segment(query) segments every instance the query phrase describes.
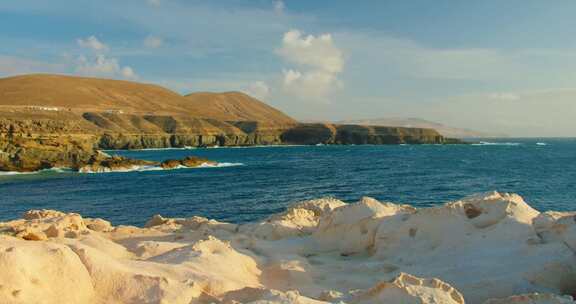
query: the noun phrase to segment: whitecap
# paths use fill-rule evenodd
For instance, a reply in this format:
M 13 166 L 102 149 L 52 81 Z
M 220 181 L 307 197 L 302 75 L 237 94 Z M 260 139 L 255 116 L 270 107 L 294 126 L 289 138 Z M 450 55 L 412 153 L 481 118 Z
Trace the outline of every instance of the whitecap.
M 5 176 L 22 175 L 35 174 L 39 172 L 26 172 L 8 171 L 1 171 L 0 174 L 0 176 Z
M 78 173 L 94 174 L 101 173 L 121 173 L 132 172 L 149 171 L 164 170 L 164 169 L 158 166 L 146 166 L 137 165 L 122 169 L 112 170 L 109 168 L 104 167 L 99 170 L 95 171 L 87 167 L 84 167 L 79 170 Z
M 225 167 L 244 166 L 244 164 L 242 163 L 237 163 L 223 162 L 225 163 L 220 163 L 214 164 L 204 163 L 197 167 L 200 168 L 214 168 Z M 187 168 L 186 166 L 185 168 Z
M 296 147 L 306 147 L 311 145 L 296 145 L 280 144 L 278 145 L 254 145 L 240 146 L 214 146 L 208 147 L 206 148 L 215 149 L 240 149 L 259 148 L 275 148 Z
M 160 151 L 179 150 L 188 150 L 197 149 L 197 147 L 191 146 L 186 146 L 182 147 L 177 147 L 157 148 L 152 148 L 132 149 L 128 149 L 130 150 L 122 149 L 118 149 L 104 150 L 102 151 L 109 152 L 116 152 L 135 151 Z
M 78 172 L 81 173 L 89 174 L 108 173 L 122 173 L 133 172 L 156 171 L 166 171 L 182 169 L 188 169 L 211 168 L 229 167 L 238 166 L 243 166 L 243 163 L 231 163 L 226 162 L 214 164 L 204 163 L 196 167 L 188 167 L 180 165 L 173 168 L 167 169 L 163 168 L 160 166 L 133 166 L 129 168 L 117 170 L 111 170 L 108 168 L 103 168 L 103 170 L 95 171 L 86 168 Z
M 0 171 L 0 176 L 7 176 L 26 175 L 40 174 L 47 173 L 59 173 L 74 172 L 73 170 L 69 168 L 55 167 L 53 168 L 40 170 L 38 171 L 25 172 L 11 171 Z
M 521 143 L 511 142 L 488 142 L 480 141 L 482 142 L 470 144 L 474 146 L 517 146 L 521 145 Z

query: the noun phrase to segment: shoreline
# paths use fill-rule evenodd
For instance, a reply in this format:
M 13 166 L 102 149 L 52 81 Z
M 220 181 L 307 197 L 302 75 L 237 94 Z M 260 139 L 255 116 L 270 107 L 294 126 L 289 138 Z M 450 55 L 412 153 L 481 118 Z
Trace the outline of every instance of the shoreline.
M 313 147 L 371 147 L 407 146 L 471 146 L 475 147 L 484 146 L 506 146 L 510 147 L 519 146 L 539 146 L 541 147 L 550 146 L 550 143 L 544 142 L 525 143 L 521 142 L 486 142 L 482 141 L 478 143 L 471 142 L 467 143 L 441 144 L 389 144 L 385 145 L 369 144 L 356 145 L 352 144 L 345 145 L 341 144 L 291 145 L 263 145 L 241 146 L 192 147 L 174 148 L 157 148 L 135 149 L 112 149 L 96 150 L 105 153 L 126 152 L 177 151 L 196 151 L 206 149 L 248 149 L 271 148 Z M 0 177 L 5 176 L 13 176 L 23 174 L 40 174 L 46 172 L 67 173 L 76 172 L 73 168 L 67 167 L 54 167 L 35 171 L 0 171 Z M 134 168 L 123 170 L 115 170 L 111 172 L 137 172 L 161 170 L 167 170 L 160 168 L 155 168 L 158 166 L 139 166 Z M 225 163 L 222 167 L 245 165 L 240 163 Z M 87 173 L 111 173 L 109 172 L 84 172 Z
M 488 303 L 572 303 L 569 296 L 576 293 L 571 284 L 576 275 L 573 268 L 576 228 L 572 212 L 539 212 L 533 209 L 518 195 L 493 192 L 474 195 L 434 207 L 418 208 L 364 198 L 358 202 L 349 204 L 330 198 L 310 200 L 293 204 L 284 211 L 257 222 L 231 224 L 194 216 L 187 218 L 165 218 L 159 215 L 152 217 L 144 227 L 113 225 L 104 219 L 83 218 L 78 214 L 46 210 L 28 211 L 21 219 L 0 223 L 0 264 L 8 266 L 0 275 L 0 296 L 19 289 L 19 298 L 28 300 L 31 295 L 41 296 L 48 303 L 136 303 L 147 302 L 188 303 L 344 303 Z M 22 266 L 29 271 L 17 272 Z M 506 271 L 498 265 L 507 265 Z
M 237 163 L 224 162 L 214 165 L 205 163 L 200 165 L 196 167 L 192 167 L 180 166 L 173 168 L 163 168 L 159 166 L 135 166 L 132 168 L 116 170 L 104 171 L 92 172 L 94 171 L 77 171 L 71 168 L 58 167 L 36 171 L 29 172 L 9 171 L 0 171 L 0 177 L 5 176 L 32 175 L 48 173 L 65 173 L 88 174 L 95 174 L 118 173 L 140 172 L 153 171 L 167 171 L 187 169 L 217 168 L 231 167 L 240 166 L 246 166 L 242 163 Z

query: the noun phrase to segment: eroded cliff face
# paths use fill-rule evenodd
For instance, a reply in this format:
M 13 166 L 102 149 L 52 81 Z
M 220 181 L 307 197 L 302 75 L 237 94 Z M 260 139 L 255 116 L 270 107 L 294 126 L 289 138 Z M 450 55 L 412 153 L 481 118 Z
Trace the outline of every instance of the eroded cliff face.
M 44 119 L 17 120 L 13 119 L 0 119 L 0 171 L 19 171 L 24 172 L 35 171 L 57 167 L 66 167 L 75 168 L 88 161 L 96 151 L 94 143 L 97 137 L 89 132 L 84 131 L 85 129 L 74 121 L 67 121 Z
M 85 164 L 98 149 L 130 149 L 265 145 L 300 144 L 306 145 L 319 144 L 437 144 L 450 142 L 434 130 L 388 127 L 323 124 L 303 124 L 293 123 L 277 124 L 266 122 L 234 121 L 226 121 L 171 115 L 144 115 L 101 112 L 90 112 L 76 113 L 72 111 L 49 113 L 45 111 L 23 110 L 0 113 L 0 171 L 32 171 L 56 167 L 64 167 L 77 168 Z
M 107 149 L 158 148 L 176 147 L 229 146 L 258 145 L 291 144 L 398 144 L 406 143 L 415 144 L 437 144 L 448 143 L 447 139 L 434 130 L 427 129 L 350 125 L 290 123 L 283 124 L 243 121 L 229 121 L 225 122 L 212 119 L 205 119 L 171 116 L 143 115 L 145 116 L 89 113 L 84 113 L 83 117 L 99 128 L 102 133 L 98 146 Z
M 449 141 L 433 129 L 425 129 L 375 126 L 349 125 L 325 124 L 311 124 L 298 124 L 291 128 L 284 131 L 281 135 L 282 142 L 293 144 L 354 144 L 358 145 L 365 144 L 438 144 L 448 143 Z
M 181 116 L 144 115 L 100 113 L 83 113 L 82 117 L 98 128 L 98 138 L 97 147 L 103 149 L 131 149 L 185 147 L 228 146 L 261 145 L 282 144 L 280 134 L 295 124 L 275 124 L 256 122 L 226 122 L 213 119 L 206 119 Z

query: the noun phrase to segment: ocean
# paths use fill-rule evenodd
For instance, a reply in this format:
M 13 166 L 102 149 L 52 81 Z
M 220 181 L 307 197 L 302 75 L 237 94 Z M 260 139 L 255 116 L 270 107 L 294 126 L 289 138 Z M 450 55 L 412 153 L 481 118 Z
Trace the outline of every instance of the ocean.
M 281 211 L 292 202 L 329 196 L 353 203 L 366 195 L 382 201 L 411 204 L 418 207 L 431 206 L 460 198 L 475 193 L 495 190 L 521 194 L 530 205 L 539 210 L 576 210 L 576 139 L 511 139 L 507 138 L 473 145 L 294 146 L 119 151 L 108 152 L 135 158 L 154 160 L 163 160 L 194 155 L 221 162 L 221 167 L 116 173 L 85 174 L 63 171 L 47 171 L 35 174 L 0 175 L 0 221 L 18 218 L 28 209 L 53 209 L 79 213 L 86 217 L 101 217 L 115 224 L 144 224 L 154 213 L 168 217 L 187 217 L 195 215 L 236 223 L 256 220 Z

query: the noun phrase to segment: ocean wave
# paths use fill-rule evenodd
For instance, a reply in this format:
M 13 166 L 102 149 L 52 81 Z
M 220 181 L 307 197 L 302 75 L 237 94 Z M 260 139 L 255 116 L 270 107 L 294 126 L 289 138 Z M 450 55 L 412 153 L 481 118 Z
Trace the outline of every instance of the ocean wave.
M 259 148 L 272 148 L 293 147 L 297 147 L 310 146 L 308 145 L 261 145 L 239 146 L 219 146 L 218 145 L 214 146 L 199 147 L 191 146 L 179 147 L 157 148 L 153 148 L 131 149 L 127 150 L 121 149 L 112 149 L 102 150 L 105 152 L 113 152 L 134 151 L 161 151 L 180 150 L 184 150 L 207 149 L 236 149 Z
M 199 166 L 199 168 L 214 168 L 225 167 L 244 166 L 244 164 L 242 163 L 235 163 L 225 162 L 223 163 L 218 163 L 214 165 L 212 164 L 205 163 Z M 187 168 L 186 166 L 185 168 Z
M 57 168 L 45 169 L 37 171 L 28 172 L 6 171 L 0 171 L 0 176 L 7 176 L 30 175 L 38 174 L 57 173 L 76 173 L 87 174 L 110 173 L 144 172 L 145 171 L 165 171 L 181 169 L 188 169 L 211 168 L 218 168 L 240 166 L 244 166 L 244 163 L 240 163 L 222 162 L 224 163 L 212 164 L 205 163 L 195 167 L 178 166 L 171 169 L 165 169 L 159 166 L 133 166 L 129 168 L 117 170 L 112 170 L 105 168 L 101 170 L 95 171 L 87 169 L 82 170 L 77 172 L 69 168 Z
M 298 147 L 311 146 L 309 145 L 251 145 L 249 146 L 214 146 L 204 147 L 207 149 L 240 149 L 259 148 L 273 148 L 292 147 Z
M 521 145 L 521 143 L 513 142 L 486 142 L 480 141 L 482 142 L 470 144 L 474 146 L 517 146 Z
M 127 151 L 160 151 L 179 150 L 189 150 L 198 149 L 197 147 L 191 146 L 186 146 L 184 147 L 178 147 L 158 148 L 152 148 L 132 149 L 128 149 L 130 150 L 123 149 L 119 149 L 103 150 L 104 152 L 108 152 Z
M 542 142 L 537 142 L 536 145 L 541 146 L 546 146 L 549 144 Z
M 68 168 L 63 168 L 57 167 L 55 168 L 45 169 L 37 171 L 28 172 L 8 171 L 0 171 L 0 176 L 8 176 L 27 175 L 39 174 L 56 173 L 63 173 L 74 172 L 72 169 Z
M 39 171 L 31 172 L 25 172 L 7 171 L 2 171 L 1 173 L 0 171 L 0 176 L 6 176 L 23 175 L 35 174 L 39 173 Z
M 95 171 L 87 169 L 78 173 L 92 174 L 105 173 L 121 173 L 134 172 L 157 171 L 167 171 L 185 169 L 215 168 L 227 167 L 242 166 L 245 164 L 241 163 L 233 163 L 226 162 L 214 164 L 204 163 L 196 167 L 188 167 L 180 165 L 173 168 L 167 169 L 163 168 L 160 166 L 133 166 L 129 168 L 117 170 L 112 170 L 105 168 L 102 170 Z
M 159 166 L 132 166 L 128 168 L 112 170 L 112 169 L 104 167 L 98 170 L 92 170 L 88 168 L 81 168 L 79 172 L 78 173 L 88 174 L 109 173 L 118 173 L 135 172 L 148 171 L 152 171 L 165 170 Z

